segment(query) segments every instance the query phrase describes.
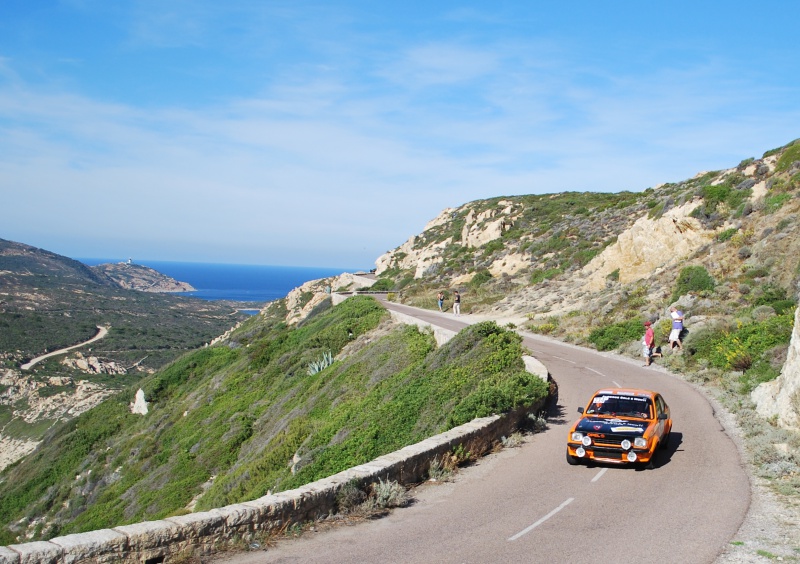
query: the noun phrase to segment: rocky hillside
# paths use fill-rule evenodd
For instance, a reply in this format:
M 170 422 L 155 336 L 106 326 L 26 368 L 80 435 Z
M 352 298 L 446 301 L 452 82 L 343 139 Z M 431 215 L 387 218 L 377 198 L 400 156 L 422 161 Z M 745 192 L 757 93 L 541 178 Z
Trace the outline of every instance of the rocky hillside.
M 800 142 L 793 142 L 725 170 L 702 172 L 690 179 L 663 184 L 637 193 L 565 193 L 501 197 L 471 202 L 445 210 L 420 233 L 376 260 L 376 281 L 350 275 L 311 282 L 264 308 L 265 321 L 253 319 L 212 346 L 149 378 L 144 397 L 157 399 L 158 418 L 152 410 L 145 420 L 133 419 L 124 401 L 133 400 L 133 390 L 80 416 L 99 425 L 98 432 L 87 436 L 87 426 L 53 427 L 50 436 L 70 452 L 76 444 L 85 450 L 69 458 L 57 486 L 38 465 L 61 456 L 44 449 L 5 473 L 7 533 L 14 538 L 35 538 L 97 525 L 110 507 L 127 521 L 231 501 L 246 490 L 253 476 L 267 476 L 267 468 L 296 469 L 325 451 L 321 444 L 303 444 L 304 432 L 325 425 L 293 418 L 298 414 L 322 412 L 350 397 L 346 385 L 320 403 L 308 397 L 318 389 L 331 393 L 325 380 L 297 388 L 306 366 L 323 360 L 327 342 L 337 342 L 337 370 L 353 369 L 370 381 L 415 373 L 404 360 L 387 353 L 392 341 L 407 355 L 425 354 L 425 367 L 438 367 L 472 349 L 477 339 L 431 357 L 418 336 L 387 329 L 377 334 L 358 325 L 363 316 L 351 311 L 347 320 L 328 318 L 330 293 L 368 287 L 390 291 L 388 299 L 433 309 L 437 291 L 445 291 L 448 306 L 456 289 L 462 294 L 462 312 L 477 319 L 496 319 L 501 326 L 539 333 L 586 346 L 638 357 L 644 320 L 653 322 L 664 356 L 656 362 L 707 389 L 738 415 L 756 471 L 780 493 L 800 498 L 800 434 L 796 433 L 800 338 L 795 315 L 800 274 Z M 678 305 L 686 315 L 682 351 L 672 351 L 667 342 L 670 305 Z M 275 405 L 262 401 L 267 387 L 287 393 Z M 367 361 L 343 342 L 353 334 L 371 360 Z M 348 435 L 327 428 L 324 440 L 335 446 Z M 205 452 L 203 428 L 219 433 Z M 263 445 L 276 440 L 277 450 L 260 460 Z M 235 445 L 235 449 L 214 450 L 215 445 Z M 447 366 L 464 376 L 471 371 Z
M 149 267 L 128 262 L 102 264 L 90 267 L 94 271 L 110 279 L 122 288 L 139 291 L 163 293 L 174 292 L 189 292 L 195 290 L 189 283 L 177 281 Z
M 123 267 L 128 274 L 120 274 L 116 265 L 104 265 L 112 268 L 91 268 L 73 259 L 17 242 L 0 240 L 0 470 L 34 449 L 49 428 L 61 421 L 76 417 L 106 398 L 186 352 L 207 344 L 246 317 L 233 304 L 152 293 L 154 287 L 172 291 L 189 287 L 144 267 Z M 87 347 L 47 359 L 28 370 L 21 368 L 30 360 L 46 353 L 81 343 L 93 337 L 99 325 L 110 328 L 106 336 Z M 151 287 L 149 292 L 132 291 L 126 287 Z
M 569 193 L 491 198 L 444 210 L 423 231 L 377 260 L 378 287 L 395 291 L 398 301 L 433 308 L 436 291 L 460 290 L 463 311 L 580 344 L 636 355 L 643 320 L 655 322 L 662 345 L 667 346 L 669 305 L 678 304 L 686 313 L 686 355 L 668 354 L 663 362 L 672 368 L 747 396 L 758 384 L 775 379 L 783 368 L 789 344 L 800 275 L 800 229 L 797 222 L 800 204 L 800 142 L 796 141 L 725 170 L 701 172 L 691 179 L 650 188 L 641 193 Z M 786 426 L 796 426 L 800 402 L 783 393 L 779 412 L 761 407 Z

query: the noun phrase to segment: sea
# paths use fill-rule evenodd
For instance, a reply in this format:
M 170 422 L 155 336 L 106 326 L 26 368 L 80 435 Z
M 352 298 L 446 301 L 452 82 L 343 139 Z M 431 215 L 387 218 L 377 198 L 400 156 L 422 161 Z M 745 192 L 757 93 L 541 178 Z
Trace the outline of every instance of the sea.
M 293 289 L 308 281 L 334 276 L 347 272 L 354 272 L 358 270 L 335 268 L 279 266 L 181 262 L 148 260 L 137 260 L 133 263 L 149 267 L 178 281 L 189 283 L 197 290 L 192 292 L 180 292 L 175 294 L 190 296 L 208 300 L 228 300 L 244 302 L 265 302 L 283 298 Z M 94 266 L 99 264 L 123 262 L 118 259 L 84 258 L 75 258 L 88 266 Z

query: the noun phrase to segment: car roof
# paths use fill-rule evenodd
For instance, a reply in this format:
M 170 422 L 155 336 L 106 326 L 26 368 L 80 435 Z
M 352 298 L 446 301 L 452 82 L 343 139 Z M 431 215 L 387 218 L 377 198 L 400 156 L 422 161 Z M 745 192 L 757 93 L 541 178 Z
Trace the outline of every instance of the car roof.
M 622 395 L 646 397 L 654 398 L 658 394 L 657 392 L 643 389 L 625 388 L 602 388 L 594 393 L 592 397 L 599 395 Z

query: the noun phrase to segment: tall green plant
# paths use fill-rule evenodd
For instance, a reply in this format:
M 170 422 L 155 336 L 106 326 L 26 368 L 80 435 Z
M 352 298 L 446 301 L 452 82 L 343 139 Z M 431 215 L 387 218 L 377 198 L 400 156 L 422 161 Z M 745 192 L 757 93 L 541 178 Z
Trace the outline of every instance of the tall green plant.
M 678 277 L 671 299 L 673 302 L 679 299 L 683 295 L 694 292 L 697 293 L 710 292 L 714 290 L 715 286 L 715 282 L 706 269 L 702 266 L 687 266 L 682 269 Z

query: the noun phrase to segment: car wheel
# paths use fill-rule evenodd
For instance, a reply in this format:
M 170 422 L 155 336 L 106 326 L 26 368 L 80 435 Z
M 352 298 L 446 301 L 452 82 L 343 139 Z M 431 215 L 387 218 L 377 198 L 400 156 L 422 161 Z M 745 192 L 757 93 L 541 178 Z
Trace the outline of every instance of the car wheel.
M 638 464 L 638 468 L 641 470 L 651 470 L 655 468 L 655 456 L 652 456 L 650 460 L 647 462 Z
M 566 453 L 566 459 L 568 464 L 573 466 L 579 464 L 579 459 L 569 454 L 569 450 L 567 450 Z

